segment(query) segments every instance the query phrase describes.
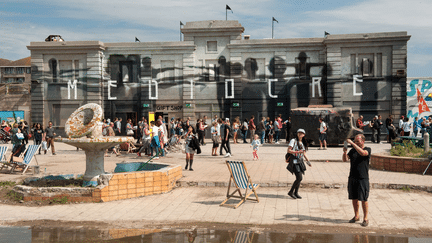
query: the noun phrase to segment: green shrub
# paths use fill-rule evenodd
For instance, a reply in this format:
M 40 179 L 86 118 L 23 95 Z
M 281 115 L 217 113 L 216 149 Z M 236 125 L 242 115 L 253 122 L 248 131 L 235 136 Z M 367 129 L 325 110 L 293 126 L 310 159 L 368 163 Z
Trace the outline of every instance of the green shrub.
M 23 197 L 18 193 L 12 190 L 10 190 L 7 194 L 7 196 L 11 199 L 15 201 L 19 201 L 23 200 Z
M 9 187 L 7 186 L 11 187 L 16 185 L 16 182 L 10 181 L 0 181 L 0 187 Z
M 392 147 L 389 153 L 393 156 L 409 157 L 420 158 L 424 158 L 429 156 L 430 152 L 426 153 L 425 152 L 423 148 L 419 148 L 414 145 L 411 141 L 405 141 L 404 140 L 403 145 L 398 144 Z

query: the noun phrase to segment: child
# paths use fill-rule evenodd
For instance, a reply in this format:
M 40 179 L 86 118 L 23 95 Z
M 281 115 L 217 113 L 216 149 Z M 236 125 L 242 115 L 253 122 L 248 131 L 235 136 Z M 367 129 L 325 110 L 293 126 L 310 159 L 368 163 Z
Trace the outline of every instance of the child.
M 255 134 L 254 136 L 254 140 L 252 142 L 251 147 L 253 147 L 253 159 L 254 161 L 256 157 L 257 161 L 259 158 L 257 154 L 257 152 L 261 143 L 260 143 L 258 134 Z

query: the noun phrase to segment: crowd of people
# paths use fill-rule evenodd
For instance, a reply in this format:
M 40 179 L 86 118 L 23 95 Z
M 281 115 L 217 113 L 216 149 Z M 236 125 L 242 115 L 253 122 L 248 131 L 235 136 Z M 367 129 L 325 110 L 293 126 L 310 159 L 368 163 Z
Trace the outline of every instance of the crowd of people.
M 30 128 L 27 121 L 22 120 L 11 123 L 4 120 L 2 120 L 1 124 L 2 138 L 4 142 L 8 142 L 9 138 L 13 146 L 12 149 L 12 153 L 11 160 L 13 156 L 17 157 L 26 150 L 26 146 L 29 142 L 29 139 L 33 139 L 35 145 L 41 145 L 38 152 L 39 154 L 43 154 L 40 152 L 43 151 L 45 155 L 50 148 L 51 148 L 52 155 L 56 155 L 55 151 L 54 138 L 56 135 L 54 131 L 53 125 L 51 121 L 49 122 L 47 127 L 44 129 L 40 123 L 34 123 Z
M 278 115 L 273 121 L 269 118 L 262 117 L 259 123 L 255 125 L 254 116 L 241 122 L 239 117 L 234 118 L 232 124 L 229 118 L 219 118 L 215 116 L 210 122 L 206 116 L 198 119 L 193 126 L 189 117 L 185 120 L 172 118 L 168 124 L 160 116 L 149 124 L 144 116 L 135 126 L 132 120 L 128 119 L 125 128 L 126 136 L 132 136 L 137 139 L 135 144 L 142 144 L 137 152 L 138 156 L 149 155 L 153 160 L 166 155 L 166 148 L 173 140 L 177 143 L 184 138 L 184 152 L 186 156 L 185 170 L 193 171 L 194 154 L 201 154 L 200 146 L 205 145 L 205 131 L 209 128 L 212 142 L 212 156 L 222 155 L 225 150 L 225 157 L 232 157 L 230 139 L 236 144 L 241 136 L 244 143 L 251 143 L 253 160 L 259 160 L 258 150 L 263 143 L 280 144 L 281 131 L 285 130 L 285 135 L 288 146 L 285 158 L 288 171 L 295 175 L 295 179 L 287 195 L 294 199 L 302 199 L 299 193 L 300 185 L 306 170 L 305 164 L 312 166 L 307 155 L 308 145 L 305 138 L 306 133 L 304 129 L 298 129 L 294 137 L 290 138 L 291 119 L 282 120 L 282 115 Z M 360 220 L 359 215 L 360 201 L 363 209 L 363 221 L 362 226 L 368 226 L 369 164 L 371 149 L 365 146 L 365 135 L 356 135 L 355 140 L 347 139 L 347 143 L 353 147 L 348 153 L 348 148 L 344 146 L 342 158 L 343 161 L 350 161 L 350 172 L 348 182 L 348 195 L 353 204 L 354 216 L 349 222 L 354 223 Z M 14 123 L 10 130 L 13 146 L 13 153 L 21 151 L 23 145 L 28 144 L 28 138 L 33 137 L 35 144 L 46 144 L 43 148 L 45 155 L 49 147 L 55 156 L 54 140 L 55 134 L 52 122 L 49 122 L 47 127 L 43 128 L 41 124 L 36 123 L 29 129 L 27 122 Z M 397 130 L 393 124 L 392 115 L 385 120 L 386 130 L 392 130 L 402 135 L 409 136 L 412 127 L 414 137 L 419 131 L 423 134 L 432 123 L 432 119 L 419 121 L 417 117 L 413 126 L 407 119 L 402 116 L 401 121 Z M 383 124 L 379 115 L 368 123 L 363 123 L 363 116 L 359 117 L 356 123 L 358 128 L 363 129 L 367 126 L 376 130 L 373 134 L 372 142 L 380 142 L 380 131 Z M 112 122 L 108 119 L 103 121 L 103 136 L 109 136 L 122 135 L 122 118 L 115 118 Z M 320 149 L 327 149 L 327 125 L 321 117 L 319 123 L 319 133 Z M 2 121 L 2 129 L 8 130 L 8 124 Z M 117 154 L 116 147 L 112 150 Z M 22 133 L 22 138 L 16 135 Z M 135 146 L 132 142 L 129 146 Z
M 212 156 L 224 155 L 226 157 L 232 156 L 231 143 L 237 144 L 241 138 L 244 143 L 250 143 L 253 148 L 253 159 L 259 159 L 258 153 L 258 147 L 264 143 L 273 144 L 279 144 L 283 136 L 282 132 L 285 132 L 286 143 L 288 143 L 290 138 L 291 119 L 282 120 L 281 114 L 273 120 L 268 117 L 262 117 L 260 122 L 256 125 L 254 115 L 242 122 L 240 117 L 235 117 L 232 121 L 228 118 L 219 118 L 216 114 L 212 120 L 205 116 L 197 119 L 193 126 L 190 117 L 183 120 L 183 118 L 171 118 L 168 123 L 160 116 L 149 124 L 146 118 L 142 116 L 141 120 L 134 124 L 132 120 L 128 119 L 126 125 L 122 126 L 122 118 L 116 118 L 112 121 L 109 119 L 103 119 L 103 136 L 122 136 L 120 135 L 132 136 L 136 139 L 136 143 L 129 143 L 129 148 L 135 145 L 139 144 L 138 156 L 146 155 L 155 159 L 165 156 L 167 152 L 167 147 L 174 143 L 179 144 L 179 141 L 183 141 L 184 147 L 183 151 L 186 153 L 186 168 L 192 169 L 193 157 L 194 151 L 199 150 L 199 146 L 207 145 L 205 143 L 206 130 L 209 130 L 212 143 Z M 119 147 L 112 147 L 113 153 L 119 154 Z M 122 132 L 122 127 L 126 130 Z
M 382 127 L 385 126 L 387 132 L 386 139 L 388 143 L 389 143 L 398 136 L 407 136 L 416 137 L 420 136 L 423 138 L 424 134 L 428 132 L 432 132 L 432 116 L 422 118 L 414 117 L 414 121 L 410 122 L 409 118 L 401 115 L 398 122 L 396 126 L 394 124 L 393 116 L 389 115 L 383 123 L 382 119 L 382 115 L 375 115 L 371 121 L 363 121 L 363 117 L 361 114 L 356 121 L 356 127 L 364 131 L 365 127 L 370 128 L 372 132 L 371 141 L 373 143 L 381 143 L 381 137 Z

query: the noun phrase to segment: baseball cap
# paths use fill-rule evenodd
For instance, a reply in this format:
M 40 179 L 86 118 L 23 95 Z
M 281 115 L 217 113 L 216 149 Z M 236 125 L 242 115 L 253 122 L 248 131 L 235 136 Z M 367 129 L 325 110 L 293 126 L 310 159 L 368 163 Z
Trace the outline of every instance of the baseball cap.
M 297 130 L 297 133 L 301 133 L 306 134 L 305 130 L 300 128 L 300 129 Z

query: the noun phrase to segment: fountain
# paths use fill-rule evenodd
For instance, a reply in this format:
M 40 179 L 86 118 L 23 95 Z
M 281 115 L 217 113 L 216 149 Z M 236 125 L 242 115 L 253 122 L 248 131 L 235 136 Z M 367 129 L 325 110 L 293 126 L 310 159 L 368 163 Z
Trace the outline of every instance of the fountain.
M 101 120 L 103 111 L 98 104 L 86 104 L 72 113 L 66 123 L 65 128 L 68 138 L 57 138 L 56 141 L 66 143 L 84 150 L 86 155 L 86 170 L 83 179 L 83 187 L 43 187 L 30 185 L 32 181 L 45 180 L 61 180 L 76 179 L 81 176 L 75 175 L 53 175 L 41 177 L 32 177 L 26 178 L 24 184 L 15 186 L 13 190 L 26 201 L 65 200 L 72 202 L 105 202 L 145 196 L 164 193 L 169 191 L 176 187 L 178 181 L 182 176 L 182 170 L 180 165 L 175 164 L 149 163 L 151 158 L 145 162 L 126 162 L 118 163 L 114 173 L 108 173 L 104 171 L 104 155 L 105 149 L 112 147 L 120 143 L 133 141 L 133 137 L 103 137 Z
M 65 127 L 65 131 L 69 138 L 63 138 L 59 137 L 54 141 L 65 143 L 80 148 L 85 151 L 86 157 L 86 170 L 83 179 L 84 181 L 83 186 L 97 186 L 100 175 L 107 174 L 104 170 L 104 154 L 106 149 L 113 147 L 121 143 L 133 141 L 133 137 L 122 137 L 102 136 L 102 109 L 100 105 L 94 103 L 90 103 L 82 106 L 72 113 L 66 122 Z

